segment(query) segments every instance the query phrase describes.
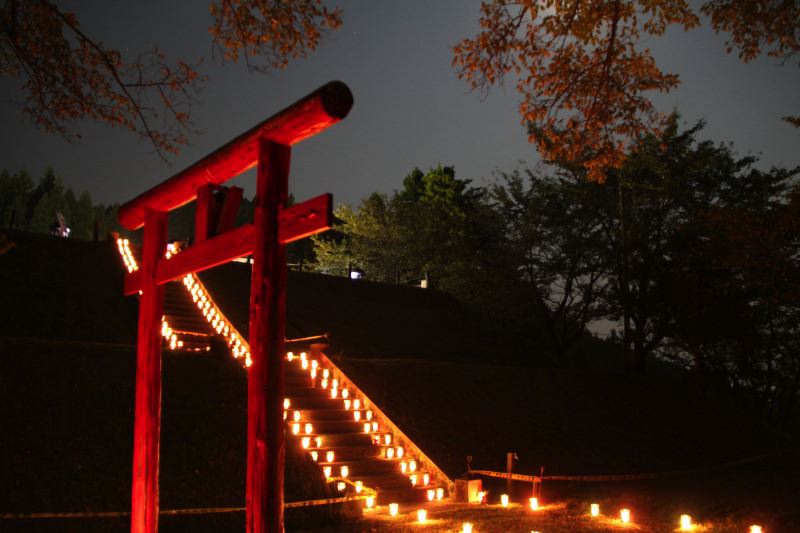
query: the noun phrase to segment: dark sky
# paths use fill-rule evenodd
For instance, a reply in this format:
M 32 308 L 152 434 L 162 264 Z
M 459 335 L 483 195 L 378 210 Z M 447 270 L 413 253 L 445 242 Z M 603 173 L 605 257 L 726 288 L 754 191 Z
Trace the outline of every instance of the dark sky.
M 109 45 L 134 54 L 156 44 L 171 56 L 191 60 L 205 58 L 201 71 L 210 77 L 192 114 L 199 133 L 191 136 L 191 144 L 166 166 L 149 146 L 130 133 L 91 123 L 80 124 L 83 140 L 72 144 L 34 129 L 8 99 L 19 98 L 16 81 L 0 80 L 0 167 L 13 171 L 25 168 L 37 177 L 49 165 L 76 191 L 87 189 L 97 203 L 123 202 L 168 177 L 270 115 L 328 81 L 339 78 L 350 86 L 356 101 L 348 118 L 323 134 L 295 146 L 289 187 L 299 201 L 326 191 L 334 193 L 335 202 L 354 202 L 374 191 L 389 192 L 399 187 L 404 176 L 416 166 L 425 169 L 441 164 L 455 165 L 457 176 L 483 183 L 497 170 L 513 170 L 521 161 L 536 164 L 535 149 L 528 144 L 517 113 L 518 98 L 511 80 L 507 89 L 497 88 L 483 101 L 457 78 L 451 64 L 451 45 L 477 32 L 479 0 L 398 1 L 384 0 L 339 1 L 344 10 L 344 24 L 305 60 L 297 60 L 286 70 L 268 75 L 248 74 L 243 65 L 215 63 L 211 58 L 210 21 L 205 1 L 107 0 L 103 2 L 59 2 L 76 13 L 85 31 Z M 718 141 L 733 142 L 739 154 L 760 153 L 763 167 L 800 165 L 800 131 L 779 120 L 780 116 L 800 113 L 800 71 L 794 63 L 782 66 L 774 59 L 762 59 L 746 65 L 724 54 L 724 39 L 705 29 L 692 31 L 672 30 L 665 38 L 648 41 L 663 69 L 680 74 L 684 85 L 672 93 L 655 97 L 661 111 L 680 110 L 688 123 L 704 117 L 708 124 L 703 136 Z M 249 197 L 253 192 L 253 178 L 239 179 Z

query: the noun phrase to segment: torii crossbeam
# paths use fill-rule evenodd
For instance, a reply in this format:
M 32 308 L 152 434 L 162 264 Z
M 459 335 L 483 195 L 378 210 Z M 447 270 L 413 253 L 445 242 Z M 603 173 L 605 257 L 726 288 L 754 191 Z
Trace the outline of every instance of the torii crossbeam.
M 253 254 L 249 318 L 249 335 L 252 364 L 248 370 L 248 405 L 246 521 L 247 533 L 283 533 L 283 475 L 284 467 L 283 390 L 283 346 L 285 334 L 286 243 L 329 229 L 332 221 L 332 198 L 329 194 L 286 208 L 291 146 L 324 130 L 344 118 L 352 107 L 353 96 L 345 84 L 332 81 L 261 123 L 179 173 L 120 207 L 119 218 L 122 225 L 131 230 L 144 226 L 140 269 L 125 278 L 125 294 L 141 293 L 138 322 L 131 531 L 135 533 L 155 533 L 158 528 L 158 485 L 161 396 L 161 341 L 160 324 L 163 306 L 163 284 L 192 272 L 204 270 L 242 256 Z M 210 236 L 211 190 L 254 166 L 258 166 L 254 223 Z M 167 260 L 165 256 L 167 212 L 197 199 L 195 241 L 191 247 Z

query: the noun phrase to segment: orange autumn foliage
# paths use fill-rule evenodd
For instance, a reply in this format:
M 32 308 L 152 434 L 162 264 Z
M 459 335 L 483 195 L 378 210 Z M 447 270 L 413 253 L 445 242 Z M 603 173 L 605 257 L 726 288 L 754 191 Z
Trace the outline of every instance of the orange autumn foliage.
M 545 160 L 578 163 L 585 168 L 589 179 L 602 182 L 607 169 L 620 168 L 632 142 L 646 134 L 657 134 L 667 118 L 655 110 L 649 95 L 654 91 L 666 92 L 678 86 L 678 75 L 661 71 L 650 52 L 642 43 L 647 37 L 662 35 L 669 26 L 678 25 L 689 31 L 701 22 L 685 0 L 493 0 L 481 4 L 480 31 L 475 37 L 464 39 L 454 47 L 454 64 L 460 77 L 485 94 L 490 86 L 501 83 L 508 74 L 516 77 L 516 87 L 522 98 L 520 113 L 529 133 L 529 137 Z M 797 38 L 800 21 L 795 3 L 764 0 L 713 0 L 701 8 L 711 16 L 714 29 L 733 33 L 733 46 L 741 47 L 743 60 L 760 53 L 762 42 L 772 46 L 771 54 L 797 51 Z M 762 17 L 758 26 L 748 27 L 749 11 L 744 11 L 745 4 L 783 4 L 782 18 L 772 24 Z

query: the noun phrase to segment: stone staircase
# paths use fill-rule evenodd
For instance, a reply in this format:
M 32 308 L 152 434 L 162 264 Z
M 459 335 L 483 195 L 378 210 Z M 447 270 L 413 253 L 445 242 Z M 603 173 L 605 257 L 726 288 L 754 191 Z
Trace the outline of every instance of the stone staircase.
M 305 352 L 287 352 L 284 367 L 284 419 L 286 423 L 287 445 L 300 446 L 319 467 L 340 496 L 360 495 L 364 497 L 366 508 L 393 503 L 412 505 L 443 500 L 452 493 L 453 483 L 323 352 L 324 344 L 311 344 Z M 215 337 L 226 344 L 235 358 L 242 360 L 244 368 L 250 365 L 249 345 L 223 314 L 196 275 L 190 274 L 179 280 L 165 285 L 164 310 L 162 329 L 165 350 L 201 352 L 210 350 L 211 339 Z M 129 272 L 138 269 L 135 255 L 127 241 L 121 238 L 118 242 L 120 253 Z

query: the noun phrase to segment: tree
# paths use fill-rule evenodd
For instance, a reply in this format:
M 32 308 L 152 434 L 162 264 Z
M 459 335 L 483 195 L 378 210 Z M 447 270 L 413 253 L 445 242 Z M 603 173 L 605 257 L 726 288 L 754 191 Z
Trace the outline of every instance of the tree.
M 658 135 L 667 118 L 657 113 L 647 93 L 651 91 L 668 92 L 680 83 L 677 75 L 663 72 L 657 65 L 650 51 L 641 45 L 648 37 L 661 35 L 673 24 L 688 30 L 699 26 L 699 19 L 685 0 L 518 0 L 490 0 L 481 4 L 480 34 L 473 38 L 464 39 L 454 47 L 454 63 L 460 76 L 475 89 L 485 92 L 510 74 L 518 76 L 516 87 L 523 99 L 519 109 L 524 123 L 528 125 L 530 142 L 535 143 L 545 161 L 579 163 L 585 167 L 589 180 L 604 181 L 607 169 L 621 169 L 627 152 L 639 139 L 648 134 Z M 739 50 L 740 57 L 747 62 L 766 50 L 770 56 L 789 58 L 800 50 L 800 7 L 797 2 L 778 0 L 708 0 L 700 9 L 710 16 L 713 29 L 731 33 L 727 51 Z M 800 126 L 800 117 L 785 117 L 792 124 Z
M 41 128 L 48 133 L 57 133 L 71 140 L 80 138 L 75 122 L 80 119 L 92 119 L 131 131 L 148 140 L 162 158 L 188 143 L 187 132 L 191 131 L 191 105 L 204 78 L 196 69 L 198 64 L 179 59 L 169 63 L 164 53 L 156 47 L 133 58 L 94 39 L 83 31 L 75 14 L 60 9 L 55 2 L 47 0 L 5 0 L 0 11 L 0 75 L 22 79 L 27 98 L 21 108 Z M 244 60 L 250 70 L 283 69 L 291 58 L 301 57 L 318 46 L 325 30 L 337 28 L 341 23 L 341 10 L 330 10 L 319 0 L 218 0 L 211 3 L 210 9 L 214 22 L 209 31 L 224 61 Z
M 600 304 L 608 283 L 609 266 L 604 263 L 601 248 L 603 240 L 596 213 L 585 197 L 593 191 L 585 182 L 566 176 L 550 176 L 528 170 L 524 176 L 518 172 L 502 175 L 504 181 L 492 188 L 495 207 L 504 219 L 508 237 L 507 245 L 508 255 L 518 276 L 520 289 L 533 303 L 535 321 L 544 332 L 546 342 L 558 362 L 574 366 L 575 346 L 586 333 L 587 324 L 602 317 Z

